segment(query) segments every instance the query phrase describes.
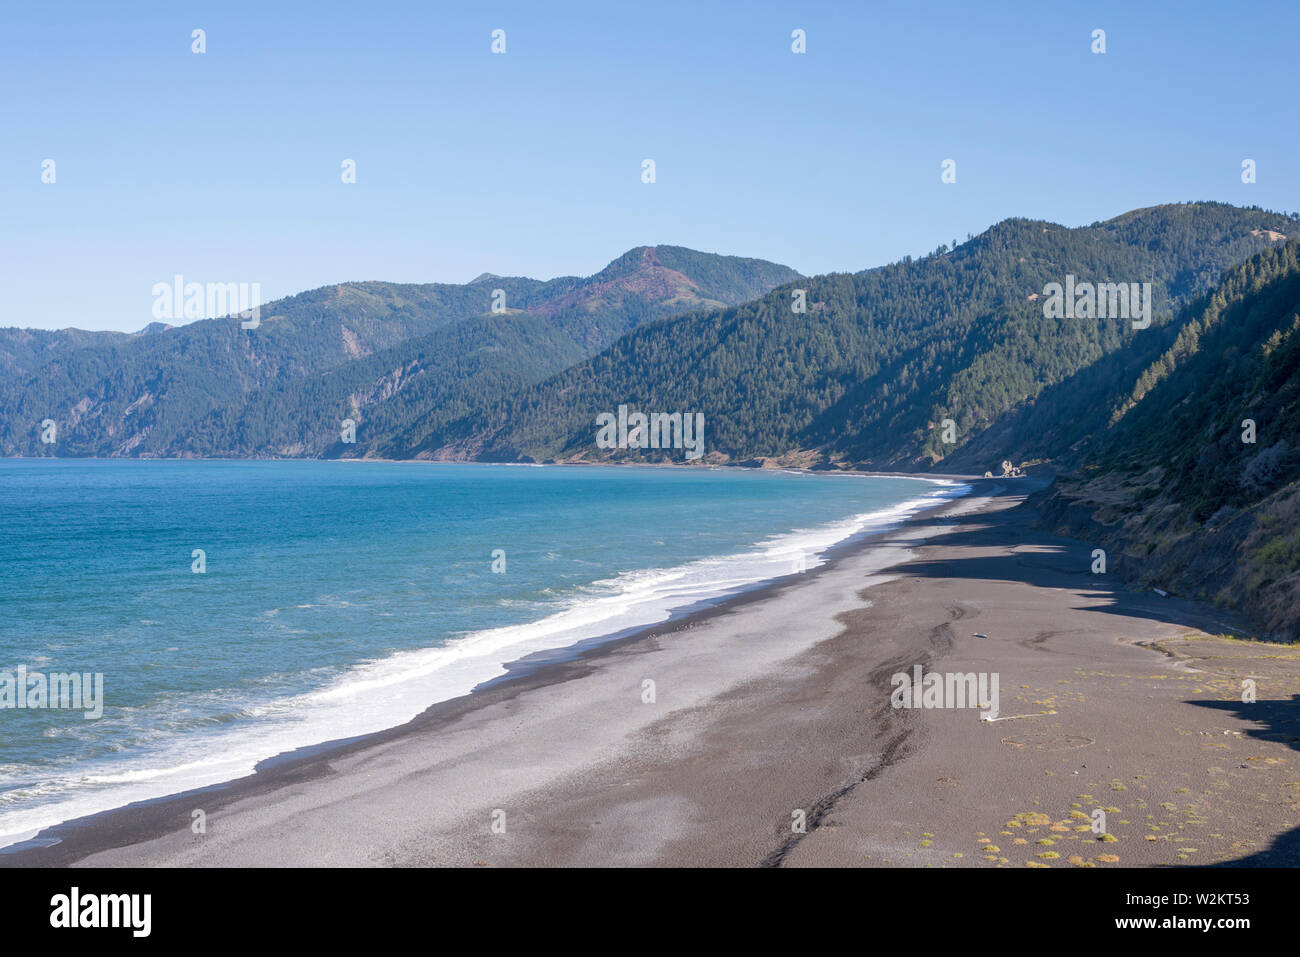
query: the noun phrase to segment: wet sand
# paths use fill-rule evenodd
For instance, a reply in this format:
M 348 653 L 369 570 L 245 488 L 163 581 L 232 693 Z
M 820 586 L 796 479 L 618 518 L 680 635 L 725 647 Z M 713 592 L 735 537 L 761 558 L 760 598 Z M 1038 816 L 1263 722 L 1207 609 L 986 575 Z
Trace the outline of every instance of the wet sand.
M 830 563 L 664 627 L 585 650 L 576 660 L 529 664 L 475 694 L 436 706 L 403 728 L 275 761 L 240 781 L 63 825 L 41 835 L 60 843 L 0 854 L 1 865 L 184 866 L 372 865 L 381 866 L 1114 866 L 1300 863 L 1300 719 L 1300 648 L 1210 637 L 1243 625 L 1206 606 L 1131 590 L 1089 571 L 1091 546 L 1042 534 L 1024 500 L 1035 480 L 973 481 L 974 495 L 917 517 L 889 534 L 841 550 Z M 890 706 L 891 676 L 920 664 L 928 671 L 998 673 L 1001 693 L 998 721 L 982 721 L 974 708 L 901 710 Z M 1243 704 L 1241 683 L 1254 679 L 1258 701 Z M 190 828 L 195 809 L 206 814 L 206 834 Z M 1098 809 L 1105 813 L 1105 835 L 1092 830 Z

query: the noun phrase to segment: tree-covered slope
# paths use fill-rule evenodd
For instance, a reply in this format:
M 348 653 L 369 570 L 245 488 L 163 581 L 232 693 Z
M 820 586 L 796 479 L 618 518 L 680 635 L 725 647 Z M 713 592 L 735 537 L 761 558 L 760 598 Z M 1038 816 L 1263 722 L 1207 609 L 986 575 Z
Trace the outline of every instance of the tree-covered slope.
M 1156 349 L 1162 329 L 1178 309 L 1210 287 L 1223 270 L 1277 243 L 1274 233 L 1297 229 L 1292 218 L 1255 209 L 1200 203 L 1153 207 L 1079 229 L 1020 219 L 1006 220 L 957 248 L 852 275 L 835 274 L 798 280 L 740 307 L 680 315 L 641 326 L 599 354 L 517 395 L 505 395 L 449 424 L 419 422 L 387 446 L 396 453 L 493 459 L 628 458 L 672 459 L 670 453 L 597 449 L 595 417 L 624 405 L 644 411 L 703 412 L 712 461 L 781 459 L 874 467 L 929 467 L 948 458 L 1014 410 L 1030 408 L 1043 391 L 1120 351 Z M 1047 318 L 1041 298 L 1048 283 L 1064 283 L 1068 274 L 1085 281 L 1151 282 L 1154 304 L 1151 327 L 1137 331 L 1127 319 Z M 941 426 L 944 419 L 955 421 L 955 443 L 946 443 Z M 793 308 L 799 290 L 806 294 L 806 313 Z
M 0 380 L 18 377 L 30 372 L 62 354 L 77 348 L 106 344 L 129 339 L 129 333 L 95 332 L 76 329 L 50 330 L 9 327 L 0 329 Z
M 479 316 L 457 322 L 433 334 L 417 337 L 371 356 L 349 362 L 327 372 L 263 386 L 248 393 L 239 405 L 215 408 L 195 424 L 176 447 L 181 454 L 201 455 L 212 449 L 222 449 L 232 456 L 308 456 L 353 457 L 375 452 L 386 436 L 419 418 L 432 423 L 462 417 L 476 402 L 518 389 L 587 356 L 589 351 L 550 319 L 525 313 Z M 355 443 L 343 442 L 343 421 L 353 421 Z
M 1046 497 L 1044 515 L 1055 528 L 1096 542 L 1110 552 L 1109 572 L 1180 594 L 1212 599 L 1247 612 L 1278 637 L 1300 638 L 1300 267 L 1297 243 L 1289 242 L 1227 272 L 1214 292 L 1199 299 L 1180 316 L 1167 348 L 1137 373 L 1116 380 L 1100 410 L 1106 423 L 1057 459 L 1069 467 Z
M 267 456 L 326 454 L 338 436 L 340 419 L 361 410 L 376 428 L 362 430 L 361 437 L 407 426 L 413 419 L 458 413 L 490 391 L 513 391 L 605 347 L 643 321 L 679 310 L 741 302 L 799 274 L 765 261 L 701 253 L 676 247 L 639 247 L 590 278 L 566 277 L 549 281 L 487 276 L 467 284 L 342 283 L 262 306 L 260 326 L 244 330 L 237 317 L 212 319 L 145 335 L 77 340 L 68 333 L 42 355 L 20 335 L 9 336 L 13 358 L 0 376 L 0 453 L 31 455 Z M 40 443 L 41 421 L 57 422 L 57 443 Z

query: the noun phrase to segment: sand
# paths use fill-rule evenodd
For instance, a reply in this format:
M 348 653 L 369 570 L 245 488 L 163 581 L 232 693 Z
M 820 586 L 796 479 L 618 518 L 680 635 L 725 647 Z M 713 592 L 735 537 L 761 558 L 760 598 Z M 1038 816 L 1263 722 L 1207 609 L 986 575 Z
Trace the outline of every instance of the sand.
M 72 822 L 41 835 L 60 843 L 0 854 L 4 865 L 179 866 L 923 866 L 1052 867 L 1299 863 L 1300 649 L 1218 637 L 1243 624 L 1210 607 L 1128 589 L 1089 570 L 1091 546 L 1038 532 L 1024 497 L 1041 482 L 973 480 L 974 495 L 917 517 L 890 533 L 840 550 L 827 565 L 651 631 L 585 650 L 570 661 L 533 662 L 465 698 L 442 704 L 400 729 L 279 759 L 238 782 Z M 998 673 L 1001 693 L 998 721 L 982 721 L 977 709 L 898 709 L 890 706 L 891 676 L 920 664 L 928 671 Z M 1241 702 L 1245 678 L 1255 680 L 1257 702 Z M 206 833 L 190 828 L 195 809 L 206 814 Z M 1093 830 L 1097 810 L 1105 814 L 1105 834 Z

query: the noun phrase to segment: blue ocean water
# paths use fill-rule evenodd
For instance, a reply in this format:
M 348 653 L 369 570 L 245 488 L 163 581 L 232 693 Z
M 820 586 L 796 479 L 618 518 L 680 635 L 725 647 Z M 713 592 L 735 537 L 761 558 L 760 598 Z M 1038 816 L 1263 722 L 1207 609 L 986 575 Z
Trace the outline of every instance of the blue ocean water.
M 391 727 L 503 673 L 506 661 L 667 619 L 671 613 L 819 563 L 819 554 L 839 540 L 896 521 L 908 510 L 963 489 L 929 480 L 729 470 L 323 462 L 4 460 L 0 462 L 0 674 L 72 672 L 103 674 L 103 716 L 90 720 L 76 710 L 0 708 L 0 845 L 69 818 L 246 774 L 261 760 L 290 749 Z M 203 550 L 204 570 L 196 573 L 195 550 Z

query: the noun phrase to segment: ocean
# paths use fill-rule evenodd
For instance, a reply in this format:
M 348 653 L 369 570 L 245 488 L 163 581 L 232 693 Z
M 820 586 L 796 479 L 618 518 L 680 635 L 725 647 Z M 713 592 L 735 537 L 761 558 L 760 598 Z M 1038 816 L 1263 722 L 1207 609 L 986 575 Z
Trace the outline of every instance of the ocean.
M 28 838 L 41 828 L 80 816 L 246 775 L 261 761 L 289 750 L 395 727 L 429 707 L 503 675 L 506 663 L 651 625 L 821 562 L 830 545 L 877 530 L 966 487 L 941 480 L 745 470 L 291 461 L 10 460 L 0 460 L 0 846 Z M 102 675 L 102 711 L 32 706 L 32 684 L 56 674 Z

